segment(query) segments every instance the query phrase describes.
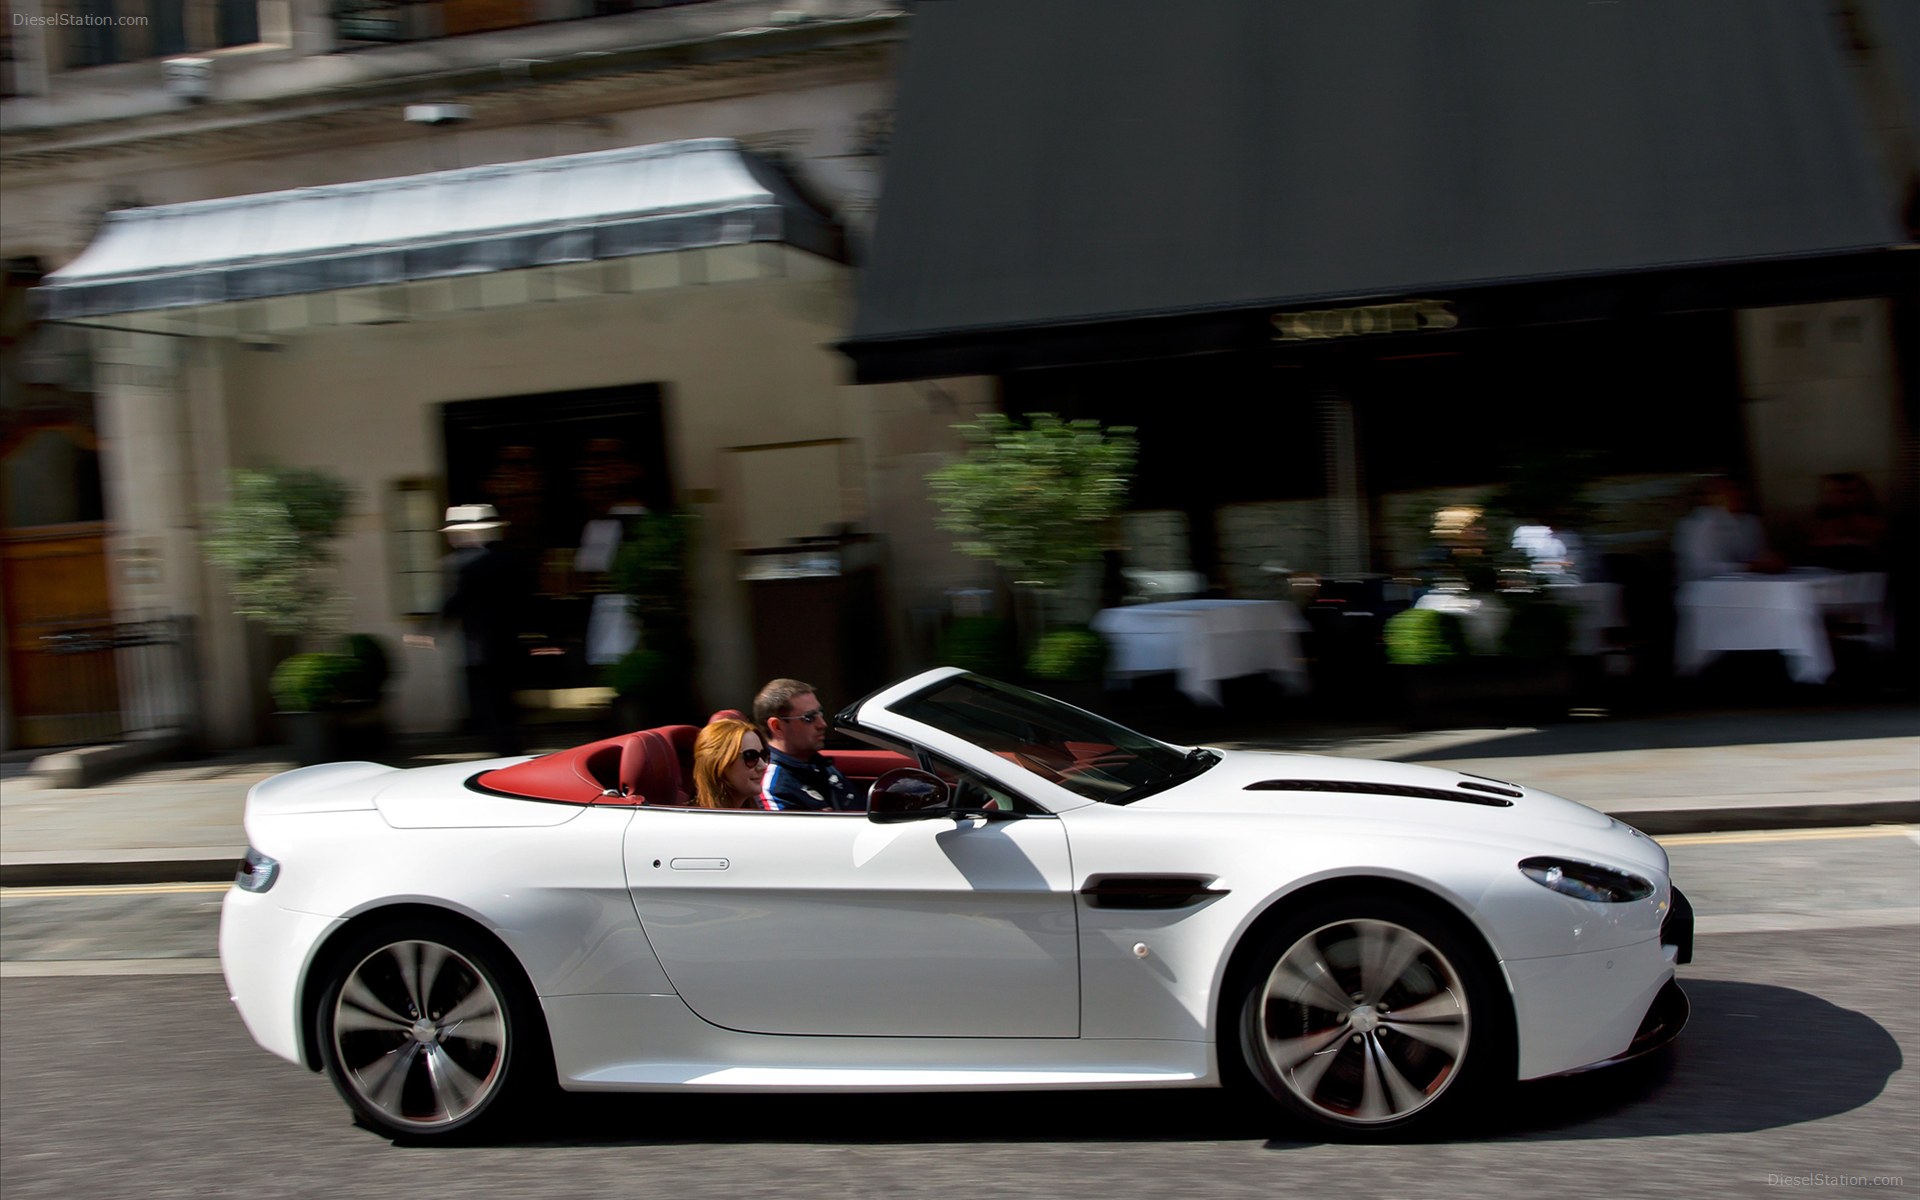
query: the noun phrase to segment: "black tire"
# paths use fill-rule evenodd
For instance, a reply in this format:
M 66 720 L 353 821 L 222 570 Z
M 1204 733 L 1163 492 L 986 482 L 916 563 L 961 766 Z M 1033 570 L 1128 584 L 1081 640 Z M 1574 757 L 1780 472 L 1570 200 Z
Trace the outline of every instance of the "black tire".
M 405 917 L 357 935 L 334 956 L 316 1017 L 321 1059 L 328 1076 L 362 1123 L 396 1139 L 419 1140 L 474 1134 L 493 1126 L 552 1078 L 547 1037 L 538 1003 L 517 967 L 491 943 L 455 922 Z
M 1351 896 L 1313 902 L 1268 931 L 1242 974 L 1238 1013 L 1241 1053 L 1250 1074 L 1285 1112 L 1319 1129 L 1354 1141 L 1445 1130 L 1480 1097 L 1513 1082 L 1514 1037 L 1511 1001 L 1483 944 L 1448 915 L 1397 897 Z

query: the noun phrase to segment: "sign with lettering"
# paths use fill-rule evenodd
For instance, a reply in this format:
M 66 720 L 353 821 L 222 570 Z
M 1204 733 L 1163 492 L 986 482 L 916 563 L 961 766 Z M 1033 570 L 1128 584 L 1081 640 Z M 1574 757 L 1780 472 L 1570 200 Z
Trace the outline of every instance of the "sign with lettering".
M 1376 334 L 1405 333 L 1453 329 L 1460 323 L 1449 302 L 1422 299 L 1389 304 L 1275 314 L 1271 319 L 1277 340 L 1290 341 L 1319 340 Z

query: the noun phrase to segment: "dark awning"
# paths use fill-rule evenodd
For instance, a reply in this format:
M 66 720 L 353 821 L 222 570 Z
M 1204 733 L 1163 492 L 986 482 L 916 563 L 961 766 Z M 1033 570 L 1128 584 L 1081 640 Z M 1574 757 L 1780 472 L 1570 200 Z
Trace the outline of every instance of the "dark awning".
M 384 319 L 383 296 L 425 281 L 521 273 L 521 288 L 496 290 L 504 302 L 524 302 L 531 290 L 548 297 L 556 290 L 552 278 L 530 288 L 524 273 L 569 271 L 576 291 L 629 290 L 655 280 L 618 277 L 613 266 L 653 257 L 781 245 L 834 261 L 843 258 L 839 228 L 803 200 L 776 170 L 728 139 L 701 139 L 399 177 L 115 211 L 79 258 L 48 276 L 37 292 L 46 319 L 77 321 L 122 314 L 166 314 L 333 293 L 365 297 L 365 319 Z M 306 323 L 308 306 L 296 305 L 292 318 Z
M 1177 5 L 1160 0 L 949 0 L 918 5 L 874 240 L 846 350 L 863 382 L 1263 345 L 1272 313 L 1422 298 L 1458 302 L 1476 320 L 1592 319 L 1625 309 L 1718 307 L 1876 293 L 1897 287 L 1900 235 L 1823 7 L 1798 0 L 1614 0 L 1608 2 L 1229 0 Z

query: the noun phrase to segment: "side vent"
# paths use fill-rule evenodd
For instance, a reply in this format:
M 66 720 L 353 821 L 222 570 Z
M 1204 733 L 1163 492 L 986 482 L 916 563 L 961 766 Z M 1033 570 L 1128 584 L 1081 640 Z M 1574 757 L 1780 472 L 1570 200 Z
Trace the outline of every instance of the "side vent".
M 1512 807 L 1512 800 L 1489 795 L 1471 794 L 1434 788 L 1384 783 L 1332 780 L 1267 780 L 1248 784 L 1244 791 L 1282 791 L 1327 792 L 1431 799 L 1493 807 Z M 1518 797 L 1519 792 L 1504 793 Z
M 1104 875 L 1090 878 L 1080 890 L 1090 907 L 1114 909 L 1175 909 L 1193 907 L 1209 897 L 1228 894 L 1227 890 L 1211 888 L 1212 879 L 1206 877 L 1170 876 Z

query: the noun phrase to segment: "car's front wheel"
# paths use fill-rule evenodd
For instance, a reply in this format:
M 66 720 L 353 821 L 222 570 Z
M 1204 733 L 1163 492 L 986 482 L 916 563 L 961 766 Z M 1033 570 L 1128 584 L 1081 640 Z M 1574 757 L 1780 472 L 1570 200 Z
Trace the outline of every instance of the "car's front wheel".
M 367 931 L 337 954 L 317 1015 L 322 1062 L 334 1085 L 363 1122 L 393 1138 L 448 1136 L 496 1120 L 538 1071 L 543 1043 L 535 1002 L 510 963 L 482 939 L 452 923 L 419 920 Z
M 1352 1137 L 1377 1136 L 1439 1125 L 1460 1111 L 1474 1092 L 1512 1080 L 1512 1011 L 1486 953 L 1468 936 L 1423 908 L 1394 897 L 1333 899 L 1292 914 L 1265 937 L 1244 980 L 1240 1030 L 1244 1056 L 1253 1075 L 1283 1108 L 1313 1124 Z

